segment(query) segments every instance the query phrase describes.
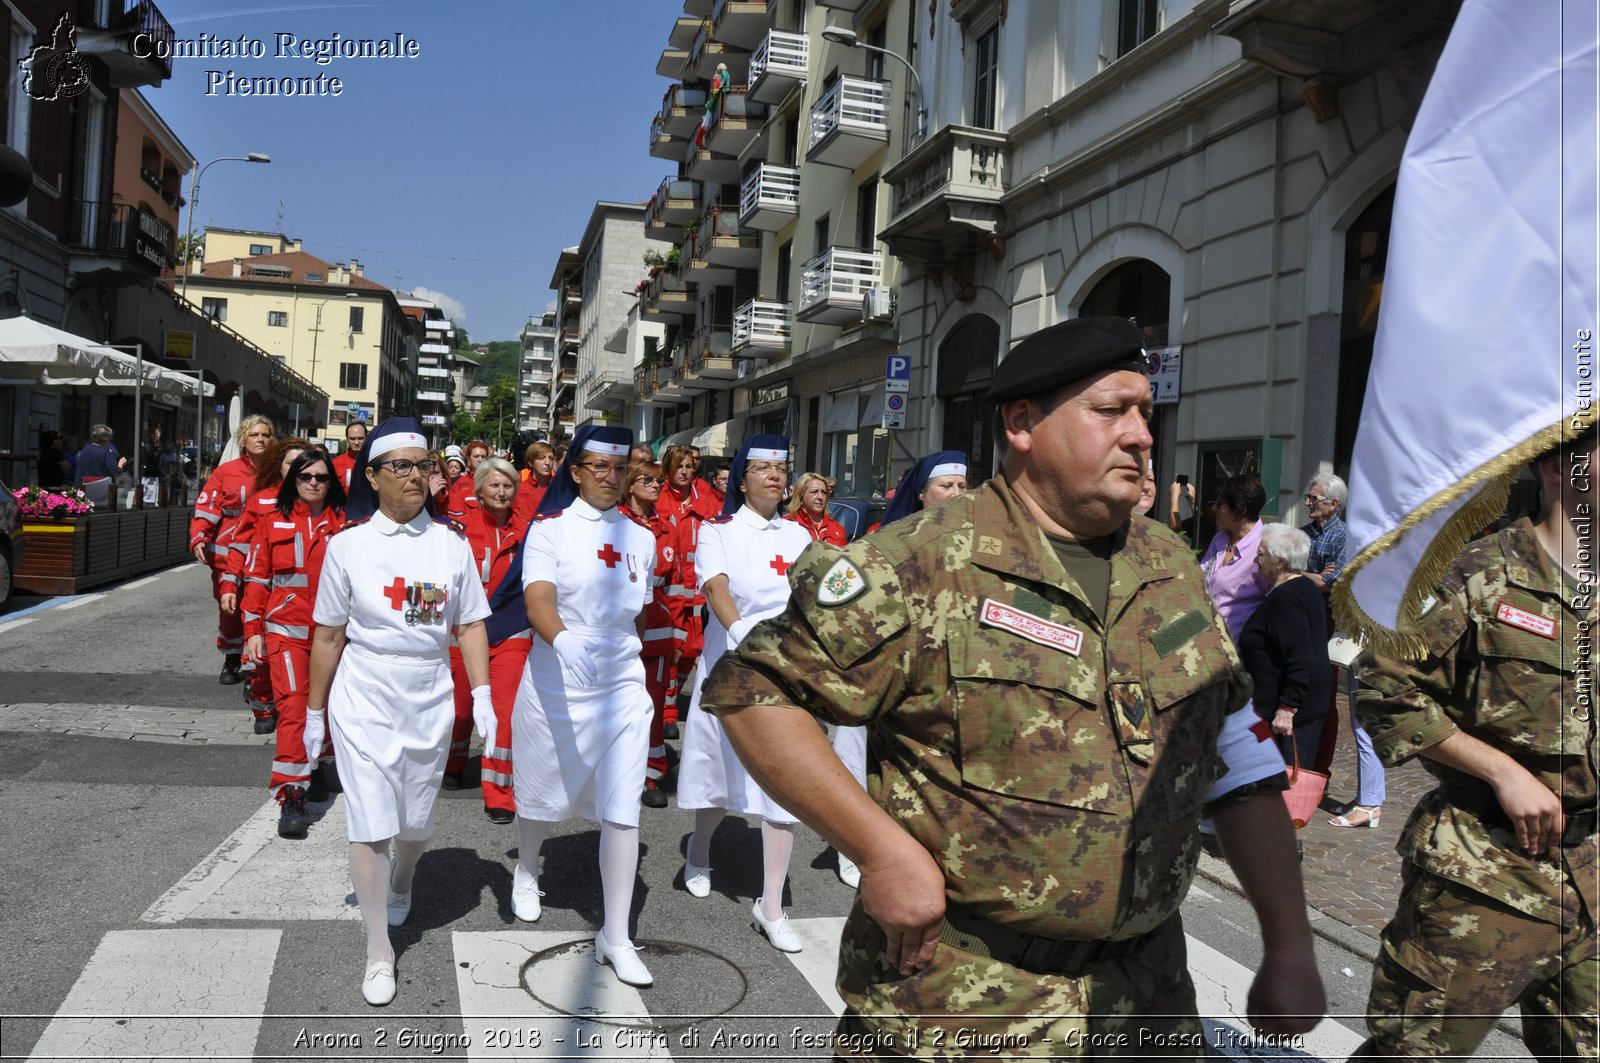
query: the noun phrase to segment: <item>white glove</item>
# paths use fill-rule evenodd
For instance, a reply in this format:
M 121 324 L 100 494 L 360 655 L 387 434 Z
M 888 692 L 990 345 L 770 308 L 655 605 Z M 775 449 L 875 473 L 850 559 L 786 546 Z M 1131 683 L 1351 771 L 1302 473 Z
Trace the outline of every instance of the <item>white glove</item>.
M 595 685 L 597 672 L 592 656 L 583 640 L 568 630 L 562 630 L 554 639 L 552 646 L 580 688 Z
M 728 631 L 730 648 L 736 648 L 754 627 L 758 621 L 747 618 L 741 618 L 735 622 Z
M 324 738 L 326 726 L 326 710 L 307 710 L 303 741 L 308 764 L 314 769 L 317 765 L 320 754 L 324 748 Z
M 491 741 L 497 727 L 497 721 L 492 702 L 490 685 L 483 685 L 472 688 L 472 715 L 479 737 L 487 743 Z

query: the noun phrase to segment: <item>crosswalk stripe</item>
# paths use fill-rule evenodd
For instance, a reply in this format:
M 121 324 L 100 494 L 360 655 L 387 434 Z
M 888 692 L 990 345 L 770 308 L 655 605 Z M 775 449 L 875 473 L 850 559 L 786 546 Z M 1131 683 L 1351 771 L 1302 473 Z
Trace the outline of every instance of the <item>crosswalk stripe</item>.
M 1226 1059 L 1265 1059 L 1304 1054 L 1319 1059 L 1345 1059 L 1363 1042 L 1363 1037 L 1334 1020 L 1325 1018 L 1314 1029 L 1292 1041 L 1293 1052 L 1284 1051 L 1292 1044 L 1287 1039 L 1280 1045 L 1255 1041 L 1244 1016 L 1246 997 L 1254 976 L 1250 969 L 1192 936 L 1187 936 L 1188 966 L 1195 986 L 1198 1009 L 1207 1031 L 1207 1043 Z
M 141 921 L 163 925 L 188 919 L 313 920 L 359 920 L 360 914 L 351 897 L 348 874 L 349 852 L 343 802 L 335 799 L 302 840 L 277 838 L 278 804 L 270 798 L 219 846 L 142 914 Z
M 844 1005 L 835 988 L 839 946 L 845 921 L 844 917 L 791 918 L 789 923 L 801 940 L 804 947 L 800 953 L 785 954 L 787 959 L 798 970 L 831 1013 L 836 1016 L 842 1014 Z
M 108 932 L 33 1049 L 30 1059 L 186 1059 L 199 1050 L 208 1058 L 251 1058 L 255 1049 L 281 934 L 279 930 L 168 929 Z
M 624 1059 L 671 1059 L 671 1052 L 653 1041 L 649 1010 L 639 990 L 621 983 L 610 969 L 595 962 L 592 939 L 584 935 L 555 931 L 507 931 L 503 932 L 453 932 L 452 941 L 460 1008 L 471 1060 L 542 1059 L 565 1056 Z M 528 989 L 522 987 L 522 969 L 530 956 L 555 949 L 528 970 Z

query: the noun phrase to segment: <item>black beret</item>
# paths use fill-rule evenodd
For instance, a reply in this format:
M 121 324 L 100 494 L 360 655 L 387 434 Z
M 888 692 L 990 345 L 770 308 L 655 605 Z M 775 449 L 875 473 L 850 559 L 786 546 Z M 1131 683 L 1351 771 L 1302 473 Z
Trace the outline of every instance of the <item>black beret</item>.
M 993 403 L 1046 396 L 1070 384 L 1106 370 L 1129 370 L 1142 373 L 1149 372 L 1141 331 L 1126 318 L 1111 316 L 1069 319 L 1041 330 L 1024 339 L 999 362 L 986 398 Z

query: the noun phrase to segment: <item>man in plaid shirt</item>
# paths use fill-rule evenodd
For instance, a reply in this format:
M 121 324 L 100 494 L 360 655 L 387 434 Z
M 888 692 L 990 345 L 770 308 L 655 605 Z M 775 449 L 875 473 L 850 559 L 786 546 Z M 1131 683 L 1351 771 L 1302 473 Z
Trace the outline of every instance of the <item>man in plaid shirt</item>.
M 1346 525 L 1341 517 L 1348 494 L 1346 484 L 1340 477 L 1330 473 L 1317 475 L 1308 484 L 1303 498 L 1311 521 L 1300 528 L 1312 539 L 1307 570 L 1318 584 L 1326 590 L 1336 581 L 1346 561 Z

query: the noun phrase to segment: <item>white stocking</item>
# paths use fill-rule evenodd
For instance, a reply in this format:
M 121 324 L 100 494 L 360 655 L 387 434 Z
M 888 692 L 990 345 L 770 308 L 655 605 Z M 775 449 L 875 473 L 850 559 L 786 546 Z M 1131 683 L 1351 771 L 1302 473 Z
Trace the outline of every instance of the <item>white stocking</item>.
M 388 856 L 389 842 L 385 840 L 380 842 L 351 842 L 350 847 L 350 875 L 366 932 L 368 962 L 393 961 L 394 951 L 389 939 L 387 919 L 387 905 L 390 869 Z
M 401 894 L 411 893 L 416 866 L 427 846 L 427 840 L 406 840 L 396 839 L 394 856 L 390 880 L 390 885 L 394 892 Z
M 639 858 L 639 829 L 603 820 L 600 835 L 599 857 L 604 903 L 604 922 L 602 930 L 607 942 L 614 946 L 626 943 L 630 940 L 628 931 L 633 893 Z
M 769 920 L 775 920 L 783 916 L 782 896 L 794 843 L 794 828 L 792 824 L 778 824 L 762 819 L 763 878 L 762 915 Z
M 710 867 L 709 852 L 712 836 L 726 814 L 725 810 L 718 808 L 704 808 L 695 811 L 695 827 L 687 848 L 687 861 L 700 868 Z
M 519 885 L 537 878 L 539 870 L 539 856 L 549 825 L 548 821 L 530 819 L 518 816 L 516 820 L 518 844 L 518 859 L 514 875 L 514 884 Z

